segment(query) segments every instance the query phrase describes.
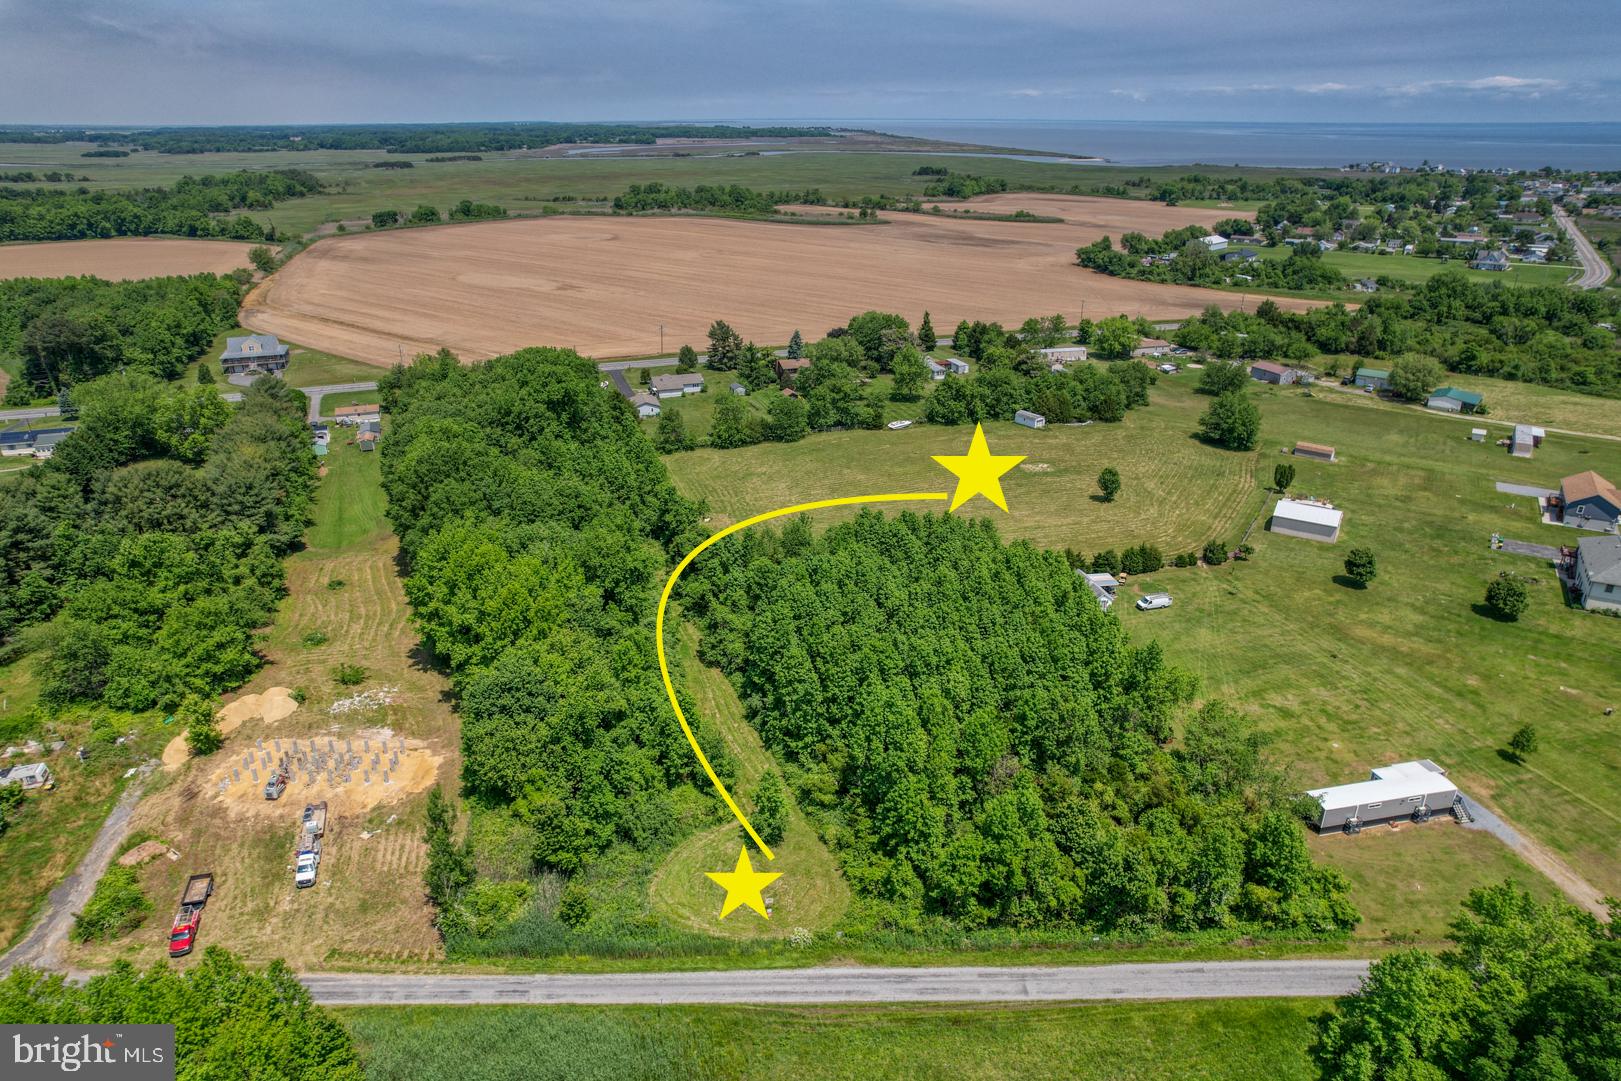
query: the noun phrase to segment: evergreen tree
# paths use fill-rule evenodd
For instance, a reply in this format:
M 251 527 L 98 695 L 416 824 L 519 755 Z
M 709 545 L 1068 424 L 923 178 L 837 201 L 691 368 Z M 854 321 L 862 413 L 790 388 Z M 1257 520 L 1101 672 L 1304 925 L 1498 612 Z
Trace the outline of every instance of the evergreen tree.
M 74 401 L 71 391 L 64 386 L 57 394 L 57 404 L 60 418 L 64 420 L 72 420 L 77 418 L 79 410 Z M 199 376 L 209 368 L 206 360 L 199 365 Z
M 931 352 L 935 349 L 938 342 L 936 334 L 933 327 L 930 313 L 925 310 L 917 332 L 918 344 L 924 352 Z
M 740 335 L 722 320 L 715 320 L 708 332 L 709 344 L 707 363 L 710 370 L 727 371 L 735 370 L 740 358 L 743 344 Z
M 1296 473 L 1295 467 L 1292 463 L 1284 462 L 1275 465 L 1273 476 L 1273 486 L 1280 493 L 1285 492 L 1292 486 Z
M 200 385 L 213 385 L 216 381 L 209 359 L 205 358 L 198 366 L 196 370 L 196 382 Z
M 654 439 L 656 449 L 663 454 L 677 453 L 691 449 L 693 445 L 680 410 L 666 408 L 661 412 Z
M 788 359 L 799 359 L 803 357 L 804 351 L 804 341 L 800 331 L 797 327 L 793 332 L 787 346 L 786 355 Z

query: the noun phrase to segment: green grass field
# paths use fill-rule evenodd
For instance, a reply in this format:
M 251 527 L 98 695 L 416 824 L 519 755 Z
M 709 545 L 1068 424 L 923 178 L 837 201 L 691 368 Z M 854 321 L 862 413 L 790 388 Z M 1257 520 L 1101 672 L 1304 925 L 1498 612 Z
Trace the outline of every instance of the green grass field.
M 1492 440 L 1508 436 L 1507 427 L 1517 423 L 1528 423 L 1583 433 L 1593 433 L 1621 438 L 1621 401 L 1530 384 L 1475 375 L 1449 374 L 1445 377 L 1446 385 L 1483 394 L 1486 416 L 1449 415 L 1426 410 L 1421 403 L 1408 403 L 1347 390 L 1346 396 L 1375 409 L 1395 410 L 1409 414 L 1422 414 L 1470 427 L 1486 427 Z M 1336 358 L 1341 373 L 1350 369 L 1346 358 Z M 1321 393 L 1335 393 L 1330 387 Z
M 321 414 L 326 417 L 334 416 L 336 410 L 340 407 L 359 404 L 378 404 L 380 400 L 380 393 L 374 390 L 331 393 L 322 396 L 321 405 Z M 382 374 L 381 369 L 375 369 L 378 375 Z
M 302 387 L 354 382 L 377 381 L 387 369 L 286 342 L 290 349 L 289 363 L 282 376 L 291 387 Z M 241 327 L 233 327 L 217 336 L 207 351 L 189 365 L 180 381 L 188 385 L 195 382 L 197 367 L 208 364 L 217 387 L 223 391 L 233 389 L 220 370 L 218 357 L 224 351 L 228 337 L 248 335 L 254 332 Z
M 1325 1000 L 1281 999 L 1247 1001 L 971 1007 L 905 1006 L 782 1008 L 714 1007 L 438 1007 L 343 1009 L 339 1015 L 357 1040 L 370 1081 L 452 1076 L 469 1081 L 521 1078 L 531 1081 L 649 1081 L 662 1078 L 795 1081 L 865 1081 L 876 1077 L 953 1081 L 1067 1078 L 1071 1081 L 1249 1081 L 1303 1081 L 1314 1076 L 1305 1053 L 1312 1031 L 1311 1019 L 1328 1005 Z
M 481 162 L 425 163 L 423 155 L 389 155 L 379 151 L 327 151 L 176 155 L 142 152 L 123 159 L 82 159 L 83 144 L 0 144 L 0 154 L 10 168 L 65 169 L 92 177 L 90 189 L 167 185 L 184 175 L 247 169 L 298 168 L 314 172 L 330 189 L 315 197 L 289 201 L 253 216 L 295 236 L 309 233 L 325 222 L 368 220 L 372 211 L 391 208 L 407 211 L 424 202 L 443 210 L 462 198 L 504 205 L 510 213 L 536 213 L 556 195 L 583 200 L 610 199 L 633 183 L 741 185 L 761 190 L 820 190 L 831 199 L 880 194 L 920 196 L 932 178 L 911 175 L 919 165 L 945 166 L 954 172 L 1003 177 L 1016 185 L 1090 189 L 1141 176 L 1164 180 L 1195 171 L 1188 167 L 1135 168 L 1125 175 L 1117 166 L 1034 162 L 902 152 L 828 152 L 767 155 L 617 158 L 589 154 L 571 158 L 537 158 L 520 153 L 486 154 Z M 1296 171 L 1199 166 L 1198 172 L 1208 175 L 1312 175 Z M 413 169 L 374 169 L 372 162 L 413 160 Z
M 1090 552 L 1150 540 L 1170 555 L 1218 537 L 1232 545 L 1272 502 L 1263 488 L 1282 449 L 1302 439 L 1336 445 L 1342 460 L 1334 465 L 1298 460 L 1295 492 L 1333 499 L 1348 515 L 1341 541 L 1327 546 L 1255 530 L 1255 561 L 1208 569 L 1165 570 L 1122 591 L 1167 590 L 1177 599 L 1172 610 L 1144 613 L 1117 606 L 1135 637 L 1160 641 L 1170 657 L 1199 674 L 1205 693 L 1235 699 L 1273 735 L 1272 757 L 1305 786 L 1354 780 L 1380 762 L 1430 756 L 1451 769 L 1462 788 L 1556 851 L 1600 889 L 1621 893 L 1621 856 L 1609 842 L 1620 822 L 1621 753 L 1604 706 L 1621 703 L 1621 622 L 1566 608 L 1548 565 L 1489 549 L 1491 533 L 1549 544 L 1572 543 L 1575 533 L 1537 523 L 1529 500 L 1497 494 L 1493 480 L 1547 485 L 1583 468 L 1621 477 L 1621 443 L 1553 436 L 1530 462 L 1467 440 L 1467 426 L 1441 416 L 1374 405 L 1357 395 L 1255 387 L 1265 420 L 1262 446 L 1253 454 L 1217 450 L 1190 437 L 1206 398 L 1192 392 L 1193 375 L 1160 380 L 1150 408 L 1131 412 L 1123 424 L 1027 430 L 996 422 L 986 427 L 993 451 L 1030 456 L 1005 482 L 1011 514 L 988 510 L 1006 536 Z M 699 451 L 667 458 L 679 489 L 709 502 L 713 525 L 792 502 L 868 491 L 927 490 L 947 481 L 927 456 L 962 451 L 970 431 L 923 426 L 903 432 L 844 432 L 739 453 Z M 1464 895 L 1463 881 L 1496 876 L 1506 854 L 1459 831 L 1426 839 L 1445 849 L 1437 863 L 1414 870 L 1443 899 L 1409 931 L 1439 937 L 1439 918 Z M 1536 576 L 1531 613 L 1517 624 L 1503 624 L 1477 612 L 1487 582 L 1502 569 Z M 1351 545 L 1370 545 L 1380 558 L 1380 578 L 1365 592 L 1335 582 Z M 1523 766 L 1498 756 L 1510 732 L 1527 721 L 1541 729 L 1544 749 Z M 1112 505 L 1093 501 L 1096 472 L 1108 464 L 1120 469 L 1125 488 Z M 1368 907 L 1398 913 L 1405 904 L 1382 897 Z

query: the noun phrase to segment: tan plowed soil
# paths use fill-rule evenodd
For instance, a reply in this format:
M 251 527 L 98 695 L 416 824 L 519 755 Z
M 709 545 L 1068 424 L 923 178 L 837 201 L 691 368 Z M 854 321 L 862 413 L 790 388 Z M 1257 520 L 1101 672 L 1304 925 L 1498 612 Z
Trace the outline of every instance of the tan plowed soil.
M 1095 318 L 1122 313 L 1164 320 L 1192 315 L 1211 303 L 1235 308 L 1239 294 L 1110 278 L 1074 266 L 1075 249 L 1102 236 L 1138 231 L 1154 235 L 1189 223 L 1212 225 L 1232 212 L 1093 197 L 1006 194 L 946 205 L 1004 214 L 1020 209 L 1065 219 L 1062 223 L 999 222 L 932 214 L 885 214 L 886 224 L 867 226 L 804 225 L 701 218 L 557 217 L 361 234 L 323 239 L 250 293 L 242 313 L 243 325 L 323 350 L 376 364 L 393 364 L 401 355 L 450 348 L 465 359 L 482 359 L 533 344 L 572 347 L 596 358 L 657 353 L 661 323 L 667 352 L 686 342 L 701 346 L 710 321 L 723 317 L 746 338 L 763 343 L 784 343 L 796 327 L 813 339 L 869 307 L 898 312 L 915 322 L 927 308 L 942 333 L 962 318 L 1019 322 L 1030 315 L 1058 313 Z M 1306 307 L 1308 302 L 1280 301 L 1286 307 Z
M 23 277 L 58 277 L 91 275 L 109 280 L 129 280 L 153 277 L 211 272 L 218 274 L 252 266 L 247 254 L 253 245 L 234 241 L 130 237 L 121 238 L 0 245 L 0 279 Z

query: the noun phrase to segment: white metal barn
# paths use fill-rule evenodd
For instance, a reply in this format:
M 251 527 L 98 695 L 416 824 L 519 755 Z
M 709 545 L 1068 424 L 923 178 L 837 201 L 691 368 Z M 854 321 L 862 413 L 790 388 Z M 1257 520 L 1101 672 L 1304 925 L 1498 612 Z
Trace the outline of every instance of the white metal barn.
M 1315 800 L 1321 809 L 1317 826 L 1318 830 L 1339 828 L 1348 833 L 1356 833 L 1365 825 L 1401 819 L 1423 822 L 1435 813 L 1448 813 L 1460 796 L 1458 790 L 1446 777 L 1446 771 L 1431 760 L 1423 759 L 1373 769 L 1369 780 L 1308 791 L 1306 795 Z
M 1048 422 L 1043 415 L 1026 410 L 1021 409 L 1016 411 L 1013 418 L 1015 423 L 1034 429 L 1044 428 Z
M 1325 502 L 1310 500 L 1280 499 L 1274 509 L 1268 528 L 1270 532 L 1330 543 L 1337 541 L 1344 513 Z

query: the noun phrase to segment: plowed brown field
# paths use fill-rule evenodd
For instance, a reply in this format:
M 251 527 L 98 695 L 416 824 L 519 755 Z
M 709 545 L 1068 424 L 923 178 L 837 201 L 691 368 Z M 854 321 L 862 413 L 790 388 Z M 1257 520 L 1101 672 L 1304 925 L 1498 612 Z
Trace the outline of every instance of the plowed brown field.
M 222 274 L 238 268 L 251 268 L 247 254 L 253 245 L 247 243 L 207 240 L 152 238 L 117 238 L 28 244 L 0 245 L 0 279 L 35 277 L 95 276 L 112 281 L 209 272 Z
M 762 343 L 783 343 L 797 327 L 812 339 L 869 307 L 902 313 L 915 322 L 927 308 L 941 332 L 963 318 L 1018 322 L 1043 312 L 1099 318 L 1121 312 L 1162 320 L 1193 314 L 1210 304 L 1238 306 L 1238 294 L 1109 278 L 1074 266 L 1074 250 L 1102 235 L 1138 231 L 1154 235 L 1185 224 L 1212 225 L 1230 212 L 1104 198 L 1008 194 L 976 199 L 966 206 L 994 214 L 1022 209 L 1065 219 L 1053 224 L 983 221 L 943 215 L 891 214 L 878 226 L 798 225 L 703 218 L 555 217 L 335 237 L 321 240 L 252 292 L 242 312 L 243 325 L 340 355 L 380 364 L 445 345 L 466 359 L 483 359 L 529 345 L 568 346 L 598 358 L 656 353 L 662 340 L 667 352 L 686 341 L 700 346 L 711 320 L 724 318 L 745 337 Z

